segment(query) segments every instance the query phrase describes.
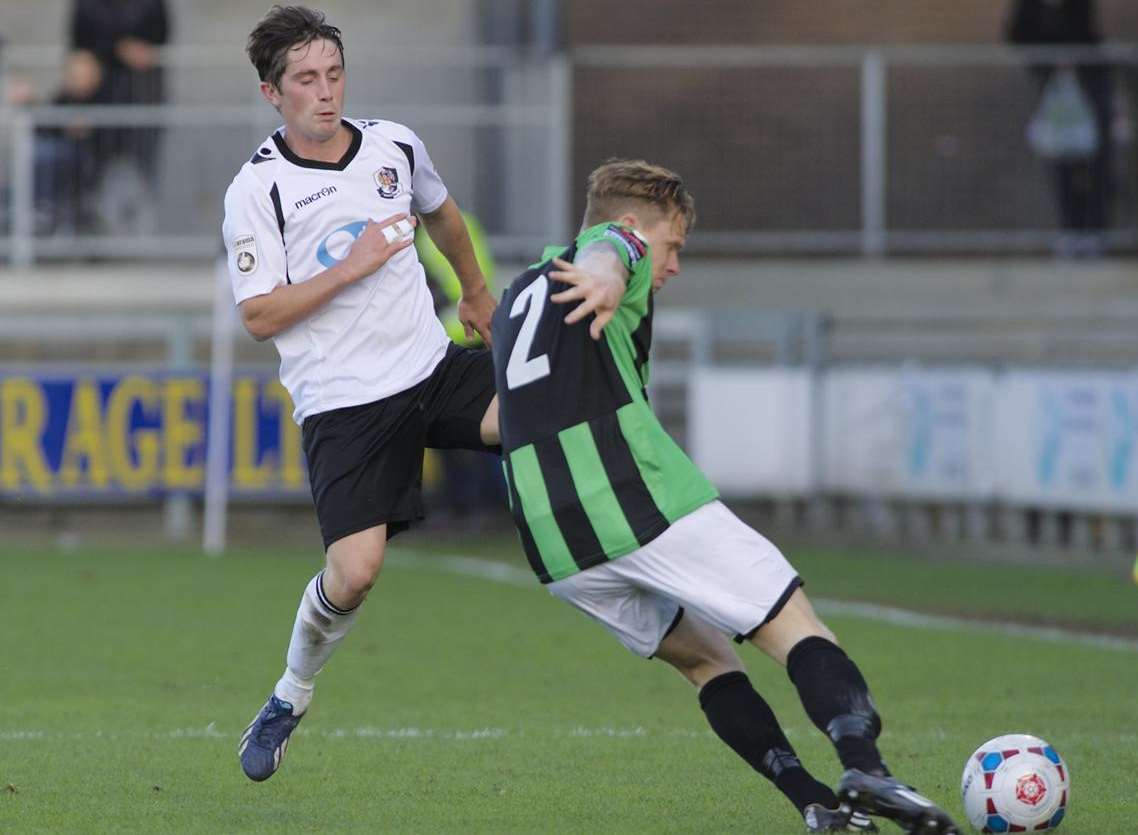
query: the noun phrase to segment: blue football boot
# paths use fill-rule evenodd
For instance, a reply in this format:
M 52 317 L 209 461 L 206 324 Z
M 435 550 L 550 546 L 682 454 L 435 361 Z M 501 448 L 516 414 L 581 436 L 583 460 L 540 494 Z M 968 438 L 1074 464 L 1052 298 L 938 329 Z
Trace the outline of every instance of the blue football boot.
M 272 695 L 250 725 L 244 731 L 239 748 L 241 764 L 246 776 L 255 781 L 264 781 L 274 774 L 283 760 L 290 736 L 305 714 L 293 715 L 293 705 Z

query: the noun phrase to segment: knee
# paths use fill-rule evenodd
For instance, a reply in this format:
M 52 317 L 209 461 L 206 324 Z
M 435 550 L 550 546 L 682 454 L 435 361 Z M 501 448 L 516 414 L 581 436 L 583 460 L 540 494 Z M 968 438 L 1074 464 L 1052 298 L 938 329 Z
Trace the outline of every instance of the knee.
M 722 675 L 733 672 L 743 672 L 743 667 L 737 656 L 732 652 L 727 653 L 694 653 L 677 658 L 670 659 L 670 663 L 696 688 L 701 688 L 710 681 Z
M 329 562 L 329 566 L 325 573 L 325 583 L 326 591 L 345 604 L 346 608 L 353 607 L 363 600 L 376 582 L 383 562 L 383 550 L 359 549 L 354 551 L 346 558 L 340 558 Z M 329 589 L 329 579 L 333 580 L 334 589 Z
M 819 621 L 817 621 L 812 632 L 812 636 L 821 638 L 835 645 L 840 647 L 839 641 L 834 633 L 824 624 Z
M 378 564 L 366 564 L 353 566 L 344 572 L 342 578 L 342 585 L 344 593 L 354 598 L 362 599 L 373 588 L 378 576 Z

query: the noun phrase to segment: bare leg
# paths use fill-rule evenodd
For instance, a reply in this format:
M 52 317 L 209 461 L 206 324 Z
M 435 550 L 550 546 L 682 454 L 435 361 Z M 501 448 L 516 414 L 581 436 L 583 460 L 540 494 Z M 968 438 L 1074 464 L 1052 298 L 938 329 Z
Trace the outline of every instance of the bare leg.
M 820 621 L 803 590 L 799 588 L 793 594 L 776 617 L 756 632 L 751 641 L 756 647 L 785 667 L 792 648 L 804 639 L 812 636 L 823 638 L 836 645 L 837 640 L 833 633 Z
M 488 406 L 481 421 L 480 428 L 480 437 L 484 444 L 488 446 L 493 446 L 501 444 L 498 417 L 499 406 L 497 394 Z

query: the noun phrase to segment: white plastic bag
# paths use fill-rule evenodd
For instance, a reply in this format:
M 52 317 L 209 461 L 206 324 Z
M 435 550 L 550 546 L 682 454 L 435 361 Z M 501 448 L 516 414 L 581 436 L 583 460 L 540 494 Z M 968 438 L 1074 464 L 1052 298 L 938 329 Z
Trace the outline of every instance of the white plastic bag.
M 1027 141 L 1034 152 L 1045 159 L 1066 160 L 1083 159 L 1094 155 L 1099 147 L 1100 137 L 1092 105 L 1079 83 L 1075 72 L 1070 69 L 1057 69 L 1052 75 L 1043 89 L 1040 102 L 1027 127 Z

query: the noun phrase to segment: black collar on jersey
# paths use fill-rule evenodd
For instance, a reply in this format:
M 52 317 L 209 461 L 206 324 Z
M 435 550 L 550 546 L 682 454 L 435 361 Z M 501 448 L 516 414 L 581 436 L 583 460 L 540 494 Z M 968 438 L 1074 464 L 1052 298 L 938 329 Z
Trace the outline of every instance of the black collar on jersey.
M 272 138 L 283 157 L 293 164 L 301 167 L 325 170 L 343 171 L 357 155 L 362 143 L 362 132 L 346 120 L 342 120 L 342 124 L 347 127 L 352 134 L 352 139 L 349 147 L 342 157 L 336 162 L 328 162 L 316 160 L 311 160 L 300 157 L 291 150 L 281 135 L 277 132 L 272 133 Z

